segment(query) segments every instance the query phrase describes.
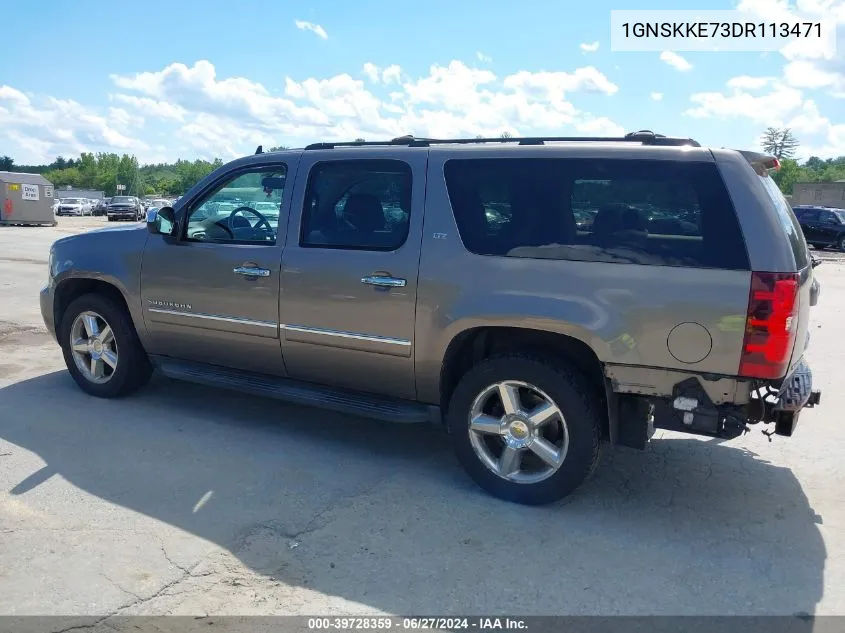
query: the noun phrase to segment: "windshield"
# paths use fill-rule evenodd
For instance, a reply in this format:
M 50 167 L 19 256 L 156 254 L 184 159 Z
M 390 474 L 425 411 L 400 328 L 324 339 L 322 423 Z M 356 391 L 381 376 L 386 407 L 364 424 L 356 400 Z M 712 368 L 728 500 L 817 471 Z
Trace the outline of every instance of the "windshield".
M 845 209 L 833 209 L 832 211 L 842 223 L 845 223 Z
M 112 198 L 112 203 L 132 203 L 134 202 L 133 198 L 124 196 L 120 196 Z
M 79 199 L 75 198 L 68 198 L 63 200 L 63 203 L 68 204 L 80 204 L 83 202 Z
M 803 270 L 811 262 L 806 241 L 795 214 L 775 182 L 767 173 L 760 176 L 767 193 L 777 212 L 779 220 L 788 238 L 799 270 Z

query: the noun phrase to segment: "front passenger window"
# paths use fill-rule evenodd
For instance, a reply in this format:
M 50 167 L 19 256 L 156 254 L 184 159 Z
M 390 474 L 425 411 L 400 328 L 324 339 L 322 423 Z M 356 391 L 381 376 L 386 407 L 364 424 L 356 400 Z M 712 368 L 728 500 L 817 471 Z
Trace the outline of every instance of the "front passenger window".
M 282 166 L 274 166 L 269 169 L 259 169 L 241 173 L 225 182 L 191 206 L 186 227 L 185 239 L 190 241 L 242 243 L 272 245 L 276 243 L 286 176 L 286 169 Z

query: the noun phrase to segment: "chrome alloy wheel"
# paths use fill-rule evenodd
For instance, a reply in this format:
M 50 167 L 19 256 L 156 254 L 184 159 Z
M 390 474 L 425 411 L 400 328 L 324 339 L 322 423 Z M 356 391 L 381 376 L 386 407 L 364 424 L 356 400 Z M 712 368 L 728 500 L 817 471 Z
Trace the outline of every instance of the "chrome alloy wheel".
M 100 384 L 108 382 L 114 374 L 118 364 L 118 348 L 112 329 L 102 316 L 92 311 L 87 311 L 79 314 L 72 324 L 70 334 L 70 343 L 73 359 L 80 373 L 90 382 Z
M 488 469 L 503 479 L 516 483 L 531 484 L 542 481 L 556 473 L 565 460 L 569 446 L 569 435 L 565 420 L 559 408 L 549 396 L 533 385 L 517 381 L 502 381 L 491 385 L 484 389 L 474 401 L 469 414 L 469 433 L 472 446 L 477 456 Z

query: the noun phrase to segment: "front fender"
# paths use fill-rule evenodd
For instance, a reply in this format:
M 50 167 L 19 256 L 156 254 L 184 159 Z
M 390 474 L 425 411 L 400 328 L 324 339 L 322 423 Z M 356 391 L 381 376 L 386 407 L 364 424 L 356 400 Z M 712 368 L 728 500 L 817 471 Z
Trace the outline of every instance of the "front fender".
M 108 284 L 119 291 L 127 306 L 134 325 L 143 343 L 146 335 L 140 308 L 140 278 L 143 252 L 148 234 L 145 226 L 105 228 L 65 238 L 56 242 L 51 249 L 51 284 L 54 288 L 54 297 L 60 298 L 64 290 L 77 279 Z

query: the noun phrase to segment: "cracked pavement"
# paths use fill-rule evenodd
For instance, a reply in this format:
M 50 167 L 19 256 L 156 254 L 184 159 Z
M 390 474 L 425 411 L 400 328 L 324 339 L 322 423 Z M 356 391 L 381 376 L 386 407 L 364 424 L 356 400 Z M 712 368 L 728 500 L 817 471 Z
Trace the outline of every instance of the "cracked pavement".
M 646 451 L 608 450 L 594 478 L 564 503 L 539 509 L 516 506 L 487 497 L 463 474 L 451 454 L 445 434 L 434 427 L 387 425 L 157 378 L 138 395 L 115 402 L 92 399 L 78 390 L 64 369 L 59 349 L 43 328 L 37 303 L 49 245 L 58 236 L 104 223 L 102 218 L 61 218 L 58 228 L 0 228 L 0 545 L 0 615 L 89 615 L 66 628 L 77 631 L 122 615 L 373 614 L 505 613 L 510 614 L 845 614 L 845 435 L 840 414 L 845 398 L 834 386 L 845 350 L 845 262 L 840 254 L 826 253 L 817 273 L 823 286 L 819 305 L 813 309 L 809 358 L 823 394 L 821 407 L 804 412 L 795 437 L 766 439 L 758 429 L 730 443 L 660 431 Z

